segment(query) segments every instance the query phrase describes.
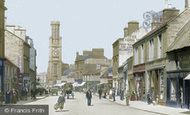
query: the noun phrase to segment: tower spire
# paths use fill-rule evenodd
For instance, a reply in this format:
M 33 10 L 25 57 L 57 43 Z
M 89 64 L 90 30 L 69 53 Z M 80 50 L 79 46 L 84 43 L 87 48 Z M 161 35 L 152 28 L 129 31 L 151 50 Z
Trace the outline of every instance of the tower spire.
M 185 0 L 185 9 L 189 8 L 189 0 Z
M 167 10 L 168 6 L 168 0 L 165 0 L 165 7 Z

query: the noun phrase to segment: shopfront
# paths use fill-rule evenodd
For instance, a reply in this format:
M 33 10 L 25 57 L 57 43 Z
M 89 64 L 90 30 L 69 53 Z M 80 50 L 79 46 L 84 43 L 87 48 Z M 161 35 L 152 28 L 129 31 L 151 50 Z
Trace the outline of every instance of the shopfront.
M 148 91 L 151 93 L 152 97 L 153 100 L 157 102 L 155 103 L 163 104 L 164 100 L 164 86 L 165 88 L 164 83 L 164 76 L 163 72 L 164 70 L 160 68 L 156 68 L 158 69 L 149 70 L 148 72 L 149 76 L 148 83 L 149 81 L 149 86 Z
M 190 108 L 190 100 L 189 102 L 190 98 L 190 77 L 188 78 L 190 72 L 184 71 L 177 71 L 173 72 L 168 72 L 167 85 L 167 103 L 169 106 L 183 108 Z
M 133 67 L 133 72 L 135 84 L 135 92 L 137 100 L 145 101 L 146 97 L 145 92 L 145 65 L 143 64 L 139 65 Z
M 1 91 L 5 92 L 4 91 L 4 59 L 0 59 L 0 87 Z

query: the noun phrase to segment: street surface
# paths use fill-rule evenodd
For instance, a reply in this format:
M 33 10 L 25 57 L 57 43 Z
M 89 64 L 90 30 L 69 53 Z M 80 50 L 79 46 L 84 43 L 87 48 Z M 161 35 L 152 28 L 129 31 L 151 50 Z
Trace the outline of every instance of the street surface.
M 81 93 L 75 93 L 75 99 L 66 99 L 66 102 L 65 107 L 63 111 L 55 111 L 53 107 L 54 105 L 57 101 L 58 96 L 50 96 L 46 98 L 32 102 L 26 104 L 48 104 L 49 106 L 49 115 L 127 115 L 125 114 L 132 115 L 159 115 L 155 113 L 151 113 L 132 108 L 117 104 L 114 102 L 104 99 L 99 100 L 97 96 L 93 96 L 92 102 L 92 106 L 87 106 L 86 97 L 85 99 L 85 94 Z

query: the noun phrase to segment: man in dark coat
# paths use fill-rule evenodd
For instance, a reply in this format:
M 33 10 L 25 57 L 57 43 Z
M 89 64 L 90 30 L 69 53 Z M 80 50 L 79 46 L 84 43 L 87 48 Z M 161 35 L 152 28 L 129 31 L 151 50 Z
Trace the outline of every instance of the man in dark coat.
M 90 90 L 89 89 L 86 93 L 87 103 L 88 106 L 92 105 L 91 104 L 92 94 Z
M 101 87 L 98 91 L 99 97 L 100 100 L 102 96 L 102 90 Z
M 6 92 L 6 98 L 5 102 L 6 104 L 10 104 L 11 102 L 11 92 L 12 91 L 8 90 Z
M 4 104 L 3 103 L 4 98 L 3 93 L 0 89 L 0 105 Z
M 112 92 L 113 101 L 115 101 L 115 89 L 113 87 Z

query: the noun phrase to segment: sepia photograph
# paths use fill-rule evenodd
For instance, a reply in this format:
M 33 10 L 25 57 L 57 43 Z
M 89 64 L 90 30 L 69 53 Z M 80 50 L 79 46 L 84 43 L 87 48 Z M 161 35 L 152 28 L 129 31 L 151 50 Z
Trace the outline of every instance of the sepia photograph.
M 190 0 L 0 0 L 0 115 L 190 115 Z

